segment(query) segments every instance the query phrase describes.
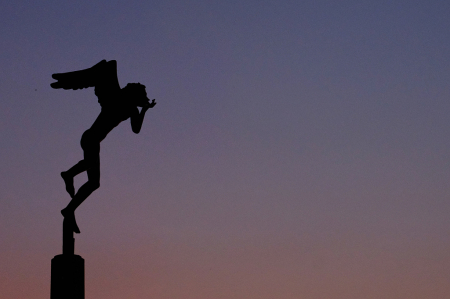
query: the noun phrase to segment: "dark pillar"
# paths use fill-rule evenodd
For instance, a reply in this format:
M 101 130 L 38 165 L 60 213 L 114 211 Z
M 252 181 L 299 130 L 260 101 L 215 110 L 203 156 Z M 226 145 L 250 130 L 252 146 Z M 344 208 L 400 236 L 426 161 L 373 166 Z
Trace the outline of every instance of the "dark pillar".
M 51 262 L 51 290 L 50 299 L 85 299 L 84 272 L 84 259 L 80 256 L 74 254 L 74 243 L 73 232 L 70 226 L 63 220 L 63 254 L 54 256 Z

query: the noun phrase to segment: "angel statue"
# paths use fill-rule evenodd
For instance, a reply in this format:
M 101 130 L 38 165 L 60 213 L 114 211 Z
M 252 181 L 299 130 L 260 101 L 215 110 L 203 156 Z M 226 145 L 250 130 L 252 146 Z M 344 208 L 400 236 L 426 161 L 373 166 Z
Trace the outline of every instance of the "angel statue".
M 121 89 L 117 78 L 117 64 L 115 60 L 107 61 L 103 60 L 90 68 L 72 72 L 52 74 L 52 78 L 58 81 L 51 83 L 51 87 L 57 89 L 71 89 L 76 90 L 90 87 L 94 87 L 95 94 L 101 107 L 101 111 L 91 127 L 83 133 L 80 144 L 84 154 L 84 158 L 66 171 L 60 173 L 64 181 L 66 190 L 71 197 L 71 201 L 61 212 L 65 220 L 69 223 L 75 233 L 80 233 L 75 218 L 75 210 L 90 194 L 100 186 L 100 143 L 110 131 L 122 122 L 130 118 L 132 132 L 136 134 L 140 132 L 146 111 L 156 105 L 155 98 L 150 103 L 144 86 L 139 83 L 130 83 Z M 88 179 L 75 194 L 74 177 L 86 170 Z M 139 113 L 138 107 L 142 108 Z

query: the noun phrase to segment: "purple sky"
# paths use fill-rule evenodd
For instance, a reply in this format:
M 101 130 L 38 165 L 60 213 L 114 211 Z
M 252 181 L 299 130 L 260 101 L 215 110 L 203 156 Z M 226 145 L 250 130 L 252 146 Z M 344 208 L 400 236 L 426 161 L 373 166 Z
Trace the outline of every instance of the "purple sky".
M 51 73 L 85 69 L 104 59 L 117 60 L 119 83 L 139 82 L 147 86 L 147 94 L 159 104 L 148 112 L 140 134 L 133 134 L 128 120 L 120 125 L 101 143 L 101 185 L 75 213 L 82 233 L 76 237 L 76 252 L 86 260 L 86 298 L 221 299 L 397 299 L 450 298 L 450 183 L 450 83 L 450 1 L 285 1 L 128 1 L 13 1 L 0 4 L 0 158 L 0 297 L 9 299 L 50 298 L 50 260 L 61 251 L 61 210 L 70 201 L 59 174 L 82 158 L 79 140 L 101 110 L 93 90 L 67 91 L 50 89 Z M 87 179 L 83 173 L 76 181 L 77 188 Z

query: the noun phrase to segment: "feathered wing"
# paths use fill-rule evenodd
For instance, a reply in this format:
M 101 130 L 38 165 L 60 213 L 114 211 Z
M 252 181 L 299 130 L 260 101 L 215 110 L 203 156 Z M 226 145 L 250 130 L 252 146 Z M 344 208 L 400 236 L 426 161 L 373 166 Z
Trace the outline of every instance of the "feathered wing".
M 103 60 L 92 67 L 87 69 L 64 73 L 56 73 L 51 76 L 58 81 L 51 84 L 51 87 L 57 89 L 63 88 L 64 90 L 71 89 L 76 90 L 91 87 L 95 87 L 95 92 L 99 99 L 104 96 L 117 92 L 120 88 L 117 77 L 117 64 L 115 60 L 109 61 Z

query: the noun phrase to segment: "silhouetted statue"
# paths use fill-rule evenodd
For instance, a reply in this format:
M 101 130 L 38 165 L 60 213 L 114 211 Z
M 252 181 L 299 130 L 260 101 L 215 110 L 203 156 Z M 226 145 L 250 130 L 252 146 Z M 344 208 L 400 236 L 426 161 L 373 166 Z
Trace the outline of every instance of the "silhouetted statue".
M 143 120 L 146 112 L 149 108 L 153 108 L 156 104 L 154 98 L 151 103 L 146 94 L 145 86 L 138 83 L 130 83 L 122 89 L 120 88 L 117 77 L 117 65 L 115 60 L 109 61 L 103 60 L 89 69 L 65 73 L 56 73 L 51 76 L 58 81 L 51 84 L 51 87 L 57 89 L 61 88 L 74 90 L 91 87 L 95 87 L 95 93 L 101 106 L 101 112 L 91 127 L 83 133 L 80 143 L 84 153 L 84 159 L 80 161 L 68 170 L 61 173 L 67 191 L 72 198 L 68 205 L 61 212 L 65 219 L 70 223 L 75 233 L 80 233 L 78 226 L 77 226 L 74 213 L 76 209 L 93 191 L 99 188 L 100 184 L 100 143 L 115 126 L 129 118 L 130 119 L 132 131 L 136 134 L 140 132 Z M 88 181 L 75 193 L 74 182 L 74 177 L 87 170 Z M 137 107 L 142 107 L 140 113 Z

